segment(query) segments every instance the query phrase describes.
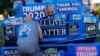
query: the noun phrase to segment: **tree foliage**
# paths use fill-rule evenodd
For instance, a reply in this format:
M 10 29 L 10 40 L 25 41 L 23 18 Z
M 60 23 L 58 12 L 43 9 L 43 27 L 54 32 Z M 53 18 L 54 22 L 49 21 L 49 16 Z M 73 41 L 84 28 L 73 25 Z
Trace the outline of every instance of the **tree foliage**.
M 13 4 L 14 0 L 0 0 L 0 14 L 4 12 L 2 11 L 8 10 L 6 11 L 11 12 L 12 8 L 13 8 Z

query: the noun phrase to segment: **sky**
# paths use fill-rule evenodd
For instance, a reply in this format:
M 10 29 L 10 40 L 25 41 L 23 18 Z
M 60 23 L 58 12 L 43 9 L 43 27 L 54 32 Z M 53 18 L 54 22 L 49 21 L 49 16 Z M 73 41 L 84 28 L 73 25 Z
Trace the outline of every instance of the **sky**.
M 2 14 L 1 16 L 0 14 L 0 20 L 4 19 L 3 18 Z
M 100 0 L 92 0 L 92 3 L 100 3 Z

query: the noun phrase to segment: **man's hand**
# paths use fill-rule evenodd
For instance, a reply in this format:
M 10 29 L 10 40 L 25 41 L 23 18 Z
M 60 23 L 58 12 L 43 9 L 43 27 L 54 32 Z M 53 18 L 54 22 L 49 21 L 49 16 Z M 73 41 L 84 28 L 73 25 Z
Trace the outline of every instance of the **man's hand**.
M 43 37 L 41 28 L 39 24 L 38 25 L 38 29 L 39 37 L 39 41 L 42 41 Z

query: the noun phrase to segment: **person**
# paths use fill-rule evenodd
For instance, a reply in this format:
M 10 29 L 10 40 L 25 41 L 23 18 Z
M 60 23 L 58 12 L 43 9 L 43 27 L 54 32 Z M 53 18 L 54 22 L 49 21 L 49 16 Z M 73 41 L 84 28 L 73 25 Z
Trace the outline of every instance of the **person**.
M 19 53 L 20 56 L 42 56 L 38 53 L 41 53 L 39 51 L 39 47 L 38 42 L 39 44 L 39 39 L 42 40 L 42 31 L 40 27 L 39 23 L 35 22 L 37 21 L 32 21 L 32 16 L 29 15 L 25 17 L 25 22 L 20 26 L 18 31 L 19 33 L 18 34 L 18 38 L 17 42 Z
M 9 15 L 7 11 L 5 10 L 3 14 L 3 18 L 5 19 L 9 17 Z
M 46 16 L 49 17 L 53 16 L 54 14 L 54 6 L 52 5 L 47 5 L 46 8 Z

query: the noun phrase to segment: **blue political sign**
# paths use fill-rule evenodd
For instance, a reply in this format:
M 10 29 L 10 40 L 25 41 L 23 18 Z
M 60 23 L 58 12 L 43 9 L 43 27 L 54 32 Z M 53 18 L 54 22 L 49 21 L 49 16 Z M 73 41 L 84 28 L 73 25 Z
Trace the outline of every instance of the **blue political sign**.
M 18 56 L 18 52 L 17 47 L 3 47 L 2 46 L 1 51 L 2 56 Z

